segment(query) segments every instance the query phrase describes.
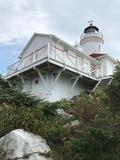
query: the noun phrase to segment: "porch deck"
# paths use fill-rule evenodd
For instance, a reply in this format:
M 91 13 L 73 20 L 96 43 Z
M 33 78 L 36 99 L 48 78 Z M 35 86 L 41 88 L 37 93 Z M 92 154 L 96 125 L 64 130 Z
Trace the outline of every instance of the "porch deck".
M 93 63 L 89 61 L 89 63 L 84 60 L 84 58 L 82 58 L 79 56 L 74 56 L 66 51 L 62 50 L 51 44 L 48 44 L 33 52 L 27 56 L 15 63 L 8 67 L 8 71 L 6 77 L 6 79 L 8 79 L 15 76 L 25 72 L 26 71 L 41 65 L 42 64 L 46 62 L 48 62 L 61 67 L 65 69 L 81 75 L 95 80 L 98 80 L 102 75 L 101 69 L 99 65 L 97 65 L 91 64 Z

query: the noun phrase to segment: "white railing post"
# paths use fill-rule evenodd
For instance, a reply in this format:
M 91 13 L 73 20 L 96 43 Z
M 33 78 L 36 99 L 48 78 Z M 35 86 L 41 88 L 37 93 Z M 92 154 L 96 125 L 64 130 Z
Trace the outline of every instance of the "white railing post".
M 88 63 L 87 61 L 87 71 L 90 77 L 91 75 L 92 77 L 91 67 L 91 63 L 90 62 Z
M 50 57 L 50 44 L 48 42 L 47 47 L 47 51 L 48 61 Z
M 99 77 L 103 77 L 103 66 L 97 66 L 97 79 Z
M 77 61 L 76 64 L 77 70 L 79 73 L 79 57 L 77 55 L 76 60 Z
M 63 58 L 64 63 L 64 67 L 66 67 L 66 52 L 64 52 L 64 60 Z
M 34 52 L 33 54 L 33 62 L 32 60 L 33 64 L 35 62 L 35 58 L 36 54 Z
M 101 68 L 101 75 L 99 76 L 103 77 L 103 69 L 104 69 L 102 65 Z
M 81 66 L 81 70 L 83 73 L 84 67 L 83 62 L 83 58 L 82 57 Z
M 94 74 L 95 72 L 95 77 L 98 78 L 99 73 L 98 66 L 96 66 L 95 69 Z
M 98 66 L 96 66 L 95 73 L 95 77 L 98 78 L 99 73 Z

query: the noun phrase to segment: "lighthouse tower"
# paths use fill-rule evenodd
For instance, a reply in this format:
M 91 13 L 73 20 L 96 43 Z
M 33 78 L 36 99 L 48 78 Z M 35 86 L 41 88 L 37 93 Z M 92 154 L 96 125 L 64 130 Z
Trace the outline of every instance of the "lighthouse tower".
M 81 35 L 80 40 L 80 44 L 84 53 L 88 55 L 90 55 L 94 53 L 96 53 L 100 54 L 102 51 L 102 46 L 104 42 L 102 33 L 100 31 L 99 33 L 99 28 L 94 25 L 93 26 L 93 21 L 89 21 L 90 25 L 84 29 L 84 33 Z

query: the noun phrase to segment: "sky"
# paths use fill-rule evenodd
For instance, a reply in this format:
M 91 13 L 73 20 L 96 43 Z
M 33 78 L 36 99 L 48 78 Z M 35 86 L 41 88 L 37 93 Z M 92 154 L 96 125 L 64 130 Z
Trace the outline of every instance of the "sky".
M 80 36 L 83 32 L 84 28 L 88 25 L 88 20 L 93 20 L 95 25 L 98 26 L 104 37 L 104 45 L 103 49 L 105 53 L 107 53 L 117 59 L 120 59 L 120 8 L 120 0 L 99 0 L 101 1 L 93 0 L 36 0 L 0 0 L 0 56 L 1 54 L 0 61 L 0 74 L 6 74 L 6 70 L 9 65 L 17 61 L 20 54 L 23 49 L 34 32 L 43 33 L 53 34 L 73 45 L 75 44 L 75 41 L 80 42 Z

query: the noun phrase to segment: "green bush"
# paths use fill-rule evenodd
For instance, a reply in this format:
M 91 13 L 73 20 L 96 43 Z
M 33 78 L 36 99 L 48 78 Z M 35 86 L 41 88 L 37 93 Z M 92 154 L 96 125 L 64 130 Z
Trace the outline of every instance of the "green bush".
M 21 90 L 18 90 L 10 86 L 9 87 L 9 83 L 0 77 L 0 103 L 4 103 L 14 105 L 21 107 L 24 106 L 29 107 L 33 107 L 39 103 L 37 102 L 41 101 L 35 98 L 35 97 L 20 91 Z
M 30 95 L 27 94 L 15 89 L 11 88 L 7 82 L 0 78 L 0 137 L 4 135 L 14 129 L 21 128 L 39 135 L 46 139 L 52 150 L 54 159 L 59 160 L 67 160 L 65 159 L 74 160 L 120 160 L 120 154 L 119 152 L 120 148 L 120 91 L 120 67 L 118 66 L 116 72 L 113 77 L 113 80 L 111 84 L 105 92 L 103 91 L 94 94 L 90 96 L 84 93 L 70 101 L 64 99 L 58 102 L 52 103 L 40 101 Z M 62 108 L 68 113 L 72 114 L 73 118 L 69 120 L 60 119 L 55 110 L 58 108 Z M 70 127 L 72 120 L 79 120 L 80 124 L 76 127 Z M 66 122 L 69 127 L 65 128 Z
M 116 114 L 116 113 L 120 114 L 120 64 L 116 66 L 116 68 L 115 72 L 113 76 L 113 79 L 107 90 L 107 93 L 109 97 L 109 104 L 113 113 Z
M 80 134 L 79 138 L 74 140 L 70 147 L 70 151 L 72 159 L 76 160 L 80 159 L 81 160 L 115 160 L 119 160 L 120 156 L 119 151 L 118 153 L 118 149 L 120 142 L 120 135 L 115 135 L 114 131 L 106 129 L 96 128 L 86 128 L 88 129 L 84 129 L 82 133 Z

